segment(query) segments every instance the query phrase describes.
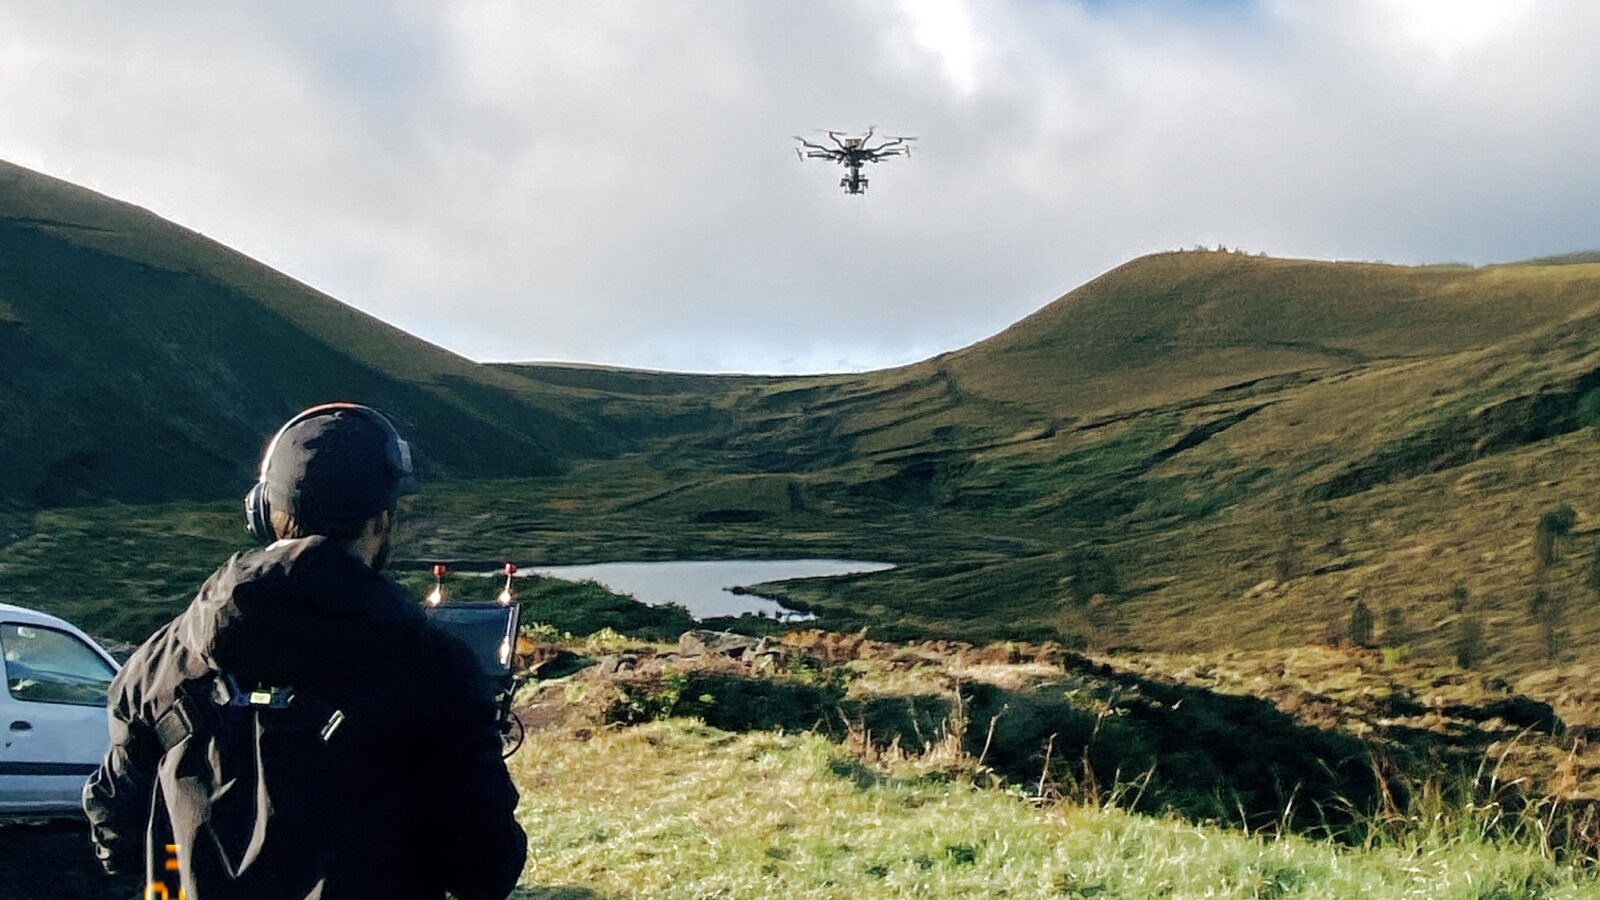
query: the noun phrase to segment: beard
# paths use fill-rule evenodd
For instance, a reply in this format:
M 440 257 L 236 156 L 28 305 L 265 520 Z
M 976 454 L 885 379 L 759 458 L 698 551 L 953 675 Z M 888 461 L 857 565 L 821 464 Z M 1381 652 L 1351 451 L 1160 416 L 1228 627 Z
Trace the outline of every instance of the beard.
M 392 539 L 386 536 L 377 550 L 371 562 L 371 567 L 374 571 L 381 572 L 386 566 L 390 556 L 392 548 Z

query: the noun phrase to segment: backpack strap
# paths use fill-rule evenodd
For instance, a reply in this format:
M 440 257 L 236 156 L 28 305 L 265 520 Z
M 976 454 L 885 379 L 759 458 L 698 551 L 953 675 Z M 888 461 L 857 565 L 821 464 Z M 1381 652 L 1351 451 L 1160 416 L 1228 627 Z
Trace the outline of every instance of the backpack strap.
M 345 719 L 345 713 L 297 693 L 293 686 L 278 687 L 260 686 L 247 691 L 230 675 L 214 673 L 203 678 L 185 682 L 177 689 L 173 702 L 154 722 L 153 728 L 164 754 L 193 734 L 214 732 L 223 714 L 244 711 L 256 713 L 273 712 L 271 727 L 308 728 L 316 730 L 323 744 L 330 743 Z
M 160 744 L 163 756 L 184 740 L 192 735 L 210 728 L 215 722 L 217 714 L 211 697 L 223 682 L 213 674 L 200 679 L 183 682 L 178 688 L 172 703 L 153 723 L 153 730 Z

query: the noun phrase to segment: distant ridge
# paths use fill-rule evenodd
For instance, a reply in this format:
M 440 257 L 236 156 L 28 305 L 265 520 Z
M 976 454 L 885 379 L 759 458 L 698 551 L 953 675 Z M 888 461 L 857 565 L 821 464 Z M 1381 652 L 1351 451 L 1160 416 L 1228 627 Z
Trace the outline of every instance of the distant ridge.
M 1512 264 L 1514 265 L 1564 265 L 1600 263 L 1600 249 L 1573 252 L 1521 261 Z

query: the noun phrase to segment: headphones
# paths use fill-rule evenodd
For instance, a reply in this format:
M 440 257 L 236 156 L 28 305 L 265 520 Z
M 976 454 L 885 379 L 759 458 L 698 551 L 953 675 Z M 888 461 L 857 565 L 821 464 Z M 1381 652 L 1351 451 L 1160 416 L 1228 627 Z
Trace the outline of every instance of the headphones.
M 261 460 L 257 482 L 246 494 L 243 500 L 247 530 L 261 544 L 270 544 L 277 539 L 276 531 L 271 521 L 271 511 L 266 494 L 269 463 L 279 442 L 290 429 L 313 418 L 341 413 L 351 413 L 361 416 L 381 428 L 388 437 L 386 453 L 395 477 L 395 495 L 401 494 L 412 484 L 415 477 L 410 444 L 402 438 L 389 418 L 373 408 L 350 402 L 333 402 L 312 407 L 299 413 L 282 426 L 267 445 Z

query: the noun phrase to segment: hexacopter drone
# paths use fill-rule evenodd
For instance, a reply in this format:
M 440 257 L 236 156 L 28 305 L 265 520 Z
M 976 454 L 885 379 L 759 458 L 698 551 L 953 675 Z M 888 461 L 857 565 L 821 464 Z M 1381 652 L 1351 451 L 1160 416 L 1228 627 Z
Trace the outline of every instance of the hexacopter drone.
M 847 167 L 847 174 L 839 180 L 847 194 L 863 194 L 868 186 L 868 179 L 860 174 L 863 163 L 875 163 L 889 157 L 910 155 L 909 142 L 917 140 L 910 136 L 889 137 L 877 147 L 869 146 L 875 130 L 870 128 L 862 137 L 844 136 L 841 140 L 841 133 L 830 130 L 824 132 L 836 146 L 829 147 L 807 141 L 799 136 L 794 138 L 802 145 L 795 150 L 800 159 L 829 159 Z

